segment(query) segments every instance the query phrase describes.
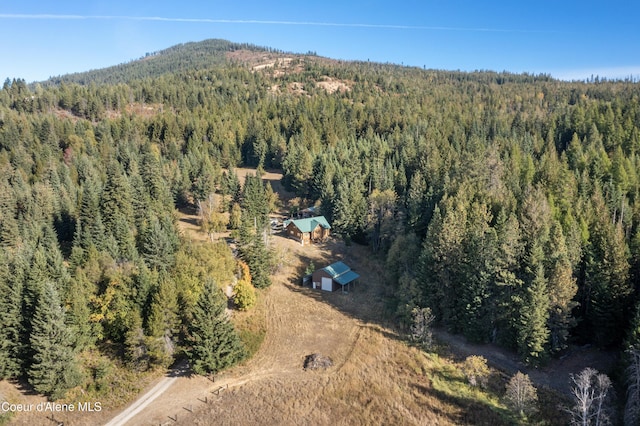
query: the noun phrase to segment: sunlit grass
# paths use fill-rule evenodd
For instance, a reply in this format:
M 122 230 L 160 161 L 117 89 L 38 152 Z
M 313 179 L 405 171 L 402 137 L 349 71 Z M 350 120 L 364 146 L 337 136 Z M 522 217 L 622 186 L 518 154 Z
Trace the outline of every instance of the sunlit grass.
M 12 417 L 12 413 L 9 412 L 7 413 L 0 414 L 0 425 L 8 425 Z
M 265 296 L 264 291 L 256 290 L 257 298 L 256 306 L 245 312 L 239 311 L 234 311 L 232 317 L 232 321 L 244 346 L 248 353 L 248 358 L 252 358 L 260 348 L 266 334 L 266 315 Z

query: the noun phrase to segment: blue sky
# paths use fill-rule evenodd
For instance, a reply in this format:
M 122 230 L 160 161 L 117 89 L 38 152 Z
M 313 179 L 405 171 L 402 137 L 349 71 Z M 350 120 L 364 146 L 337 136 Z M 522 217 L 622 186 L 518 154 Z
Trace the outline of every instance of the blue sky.
M 408 1 L 327 1 L 317 2 L 291 1 L 157 1 L 152 2 L 120 1 L 23 1 L 0 2 L 0 78 L 23 78 L 30 82 L 57 75 L 115 65 L 179 43 L 220 37 L 235 42 L 247 42 L 294 52 L 316 51 L 319 55 L 340 59 L 368 60 L 450 70 L 487 70 L 538 73 L 547 73 L 562 79 L 583 79 L 595 74 L 612 78 L 640 77 L 640 0 L 583 1 L 541 0 L 535 2 L 438 0 Z

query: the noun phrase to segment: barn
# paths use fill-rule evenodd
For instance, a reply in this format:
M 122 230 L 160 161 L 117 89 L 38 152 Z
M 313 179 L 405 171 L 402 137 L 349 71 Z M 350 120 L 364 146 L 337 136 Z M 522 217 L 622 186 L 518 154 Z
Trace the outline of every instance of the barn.
M 315 289 L 321 289 L 325 291 L 334 291 L 341 288 L 343 292 L 361 276 L 350 269 L 347 265 L 340 261 L 339 261 L 315 271 L 312 276 L 312 287 Z
M 286 234 L 293 238 L 297 239 L 303 245 L 308 244 L 313 241 L 323 241 L 328 238 L 331 227 L 324 216 L 315 216 L 315 217 L 293 220 L 288 220 L 283 223 L 284 225 Z

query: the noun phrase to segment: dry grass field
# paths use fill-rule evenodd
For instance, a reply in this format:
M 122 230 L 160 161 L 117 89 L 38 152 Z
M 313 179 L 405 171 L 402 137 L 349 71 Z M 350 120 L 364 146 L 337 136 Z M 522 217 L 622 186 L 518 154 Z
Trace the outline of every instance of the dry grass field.
M 433 380 L 453 380 L 466 387 L 454 363 L 410 347 L 393 331 L 376 321 L 384 307 L 381 291 L 381 269 L 375 259 L 370 259 L 366 248 L 355 246 L 348 247 L 339 241 L 302 247 L 294 241 L 280 236 L 274 236 L 271 243 L 287 252 L 290 262 L 274 278 L 274 285 L 260 294 L 261 300 L 254 314 L 264 318 L 266 333 L 263 343 L 254 357 L 246 363 L 216 377 L 214 382 L 202 377 L 184 377 L 137 416 L 132 424 L 141 425 L 173 424 L 192 425 L 254 425 L 427 424 L 482 424 L 486 421 L 496 424 L 505 424 L 499 412 L 470 398 L 457 398 L 454 393 L 433 384 Z M 348 294 L 323 292 L 298 285 L 301 274 L 311 260 L 318 267 L 337 260 L 344 260 L 362 276 L 355 290 Z M 305 356 L 317 353 L 332 358 L 333 366 L 323 371 L 304 371 L 303 366 Z

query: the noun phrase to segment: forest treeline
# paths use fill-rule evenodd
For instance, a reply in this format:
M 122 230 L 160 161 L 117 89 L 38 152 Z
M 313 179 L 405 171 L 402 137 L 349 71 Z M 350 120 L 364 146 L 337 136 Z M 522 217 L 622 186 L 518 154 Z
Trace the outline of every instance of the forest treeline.
M 571 341 L 621 349 L 638 343 L 638 288 L 640 277 L 640 86 L 631 82 L 566 83 L 542 76 L 484 72 L 462 73 L 298 57 L 296 72 L 253 72 L 247 65 L 222 59 L 188 69 L 164 67 L 113 69 L 110 78 L 83 76 L 80 84 L 64 79 L 29 86 L 23 80 L 6 80 L 0 94 L 0 285 L 6 296 L 0 305 L 0 372 L 3 377 L 26 376 L 44 394 L 80 383 L 81 369 L 59 365 L 60 383 L 39 386 L 46 342 L 38 337 L 52 327 L 59 327 L 57 348 L 76 355 L 108 343 L 120 348 L 112 353 L 133 365 L 167 364 L 177 347 L 189 351 L 193 343 L 193 316 L 220 302 L 206 299 L 213 282 L 220 288 L 238 277 L 238 267 L 226 245 L 192 246 L 179 237 L 174 212 L 176 205 L 198 204 L 216 191 L 224 199 L 219 211 L 230 212 L 229 227 L 238 228 L 242 255 L 258 288 L 269 285 L 269 253 L 261 230 L 267 223 L 270 186 L 251 176 L 242 189 L 232 169 L 239 165 L 283 169 L 283 184 L 323 212 L 337 235 L 365 245 L 386 261 L 388 295 L 400 322 L 408 321 L 414 307 L 430 307 L 438 323 L 477 342 L 493 342 L 518 352 L 527 363 L 538 364 L 562 352 Z M 328 78 L 343 82 L 349 89 L 330 93 L 318 83 Z M 242 349 L 232 337 L 228 344 L 235 360 L 242 358 Z M 162 52 L 144 60 L 150 64 L 167 59 Z M 303 93 L 290 90 L 292 82 L 304 88 Z M 226 338 L 234 332 L 223 326 Z

